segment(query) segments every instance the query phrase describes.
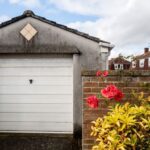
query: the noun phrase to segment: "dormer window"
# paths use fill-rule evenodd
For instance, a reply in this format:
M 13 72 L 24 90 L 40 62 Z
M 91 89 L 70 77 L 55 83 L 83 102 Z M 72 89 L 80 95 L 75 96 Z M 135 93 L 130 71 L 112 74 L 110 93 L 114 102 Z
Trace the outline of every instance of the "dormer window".
M 132 68 L 136 68 L 136 61 L 132 61 Z
M 144 68 L 144 63 L 145 59 L 140 59 L 139 62 L 139 66 L 140 68 Z

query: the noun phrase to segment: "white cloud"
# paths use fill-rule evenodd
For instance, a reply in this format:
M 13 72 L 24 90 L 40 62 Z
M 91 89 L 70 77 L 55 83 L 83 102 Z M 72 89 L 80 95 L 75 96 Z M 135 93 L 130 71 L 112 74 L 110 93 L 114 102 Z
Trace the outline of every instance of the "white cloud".
M 17 4 L 22 5 L 28 8 L 39 7 L 41 7 L 41 4 L 39 0 L 10 0 L 8 1 L 12 4 Z
M 117 14 L 122 8 L 120 8 L 120 5 L 124 5 L 130 1 L 130 0 L 98 0 L 60 0 L 49 0 L 50 3 L 55 5 L 57 8 L 71 12 L 80 14 L 95 15 L 99 16 L 104 15 L 108 15 L 108 16 L 113 14 Z M 107 11 L 105 10 L 107 9 Z M 107 5 L 107 8 L 106 7 Z
M 49 0 L 50 3 L 54 5 L 58 8 L 65 11 L 84 15 L 94 15 L 98 16 L 99 20 L 98 18 L 96 21 L 74 22 L 67 25 L 71 27 L 72 27 L 91 34 L 99 37 L 105 40 L 107 40 L 111 42 L 116 45 L 115 49 L 112 52 L 112 56 L 118 55 L 118 53 L 122 53 L 126 55 L 131 54 L 136 54 L 142 52 L 144 47 L 148 46 L 148 43 L 150 43 L 150 26 L 149 28 L 150 20 L 150 15 L 149 0 L 112 0 L 75 0 L 77 1 L 71 0 Z
M 0 23 L 1 23 L 10 19 L 10 17 L 5 15 L 1 15 L 3 16 L 0 16 Z
M 20 2 L 20 0 L 9 0 L 10 3 L 15 4 Z

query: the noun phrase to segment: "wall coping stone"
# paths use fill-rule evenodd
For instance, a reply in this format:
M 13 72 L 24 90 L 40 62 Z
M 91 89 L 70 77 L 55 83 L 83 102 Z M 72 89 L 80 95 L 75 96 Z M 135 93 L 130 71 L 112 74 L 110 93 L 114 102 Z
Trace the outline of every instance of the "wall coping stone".
M 107 71 L 109 72 L 109 76 L 124 76 L 137 77 L 141 76 L 142 77 L 150 77 L 150 70 L 116 70 L 118 71 L 114 70 L 113 71 L 111 70 Z M 81 76 L 96 76 L 96 74 L 97 70 L 84 70 L 81 72 Z

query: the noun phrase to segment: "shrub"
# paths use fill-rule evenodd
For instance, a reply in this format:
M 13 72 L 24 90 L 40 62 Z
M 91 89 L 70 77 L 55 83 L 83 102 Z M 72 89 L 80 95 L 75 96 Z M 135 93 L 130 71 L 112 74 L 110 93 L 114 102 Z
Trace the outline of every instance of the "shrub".
M 99 118 L 95 121 L 93 121 L 92 131 L 91 135 L 96 137 L 97 145 L 93 146 L 93 150 L 149 150 L 150 148 L 150 111 L 149 107 L 133 105 L 135 106 L 133 106 L 128 103 L 121 105 L 117 104 L 114 108 L 111 109 L 105 117 L 101 118 Z
M 93 124 L 91 128 L 92 129 L 91 136 L 92 136 L 96 137 L 96 141 L 95 144 L 92 149 L 95 150 L 150 150 L 150 95 L 148 98 L 144 98 L 144 93 L 142 92 L 136 95 L 133 91 L 132 94 L 138 103 L 136 105 L 132 105 L 128 103 L 122 104 L 116 104 L 113 108 L 112 106 L 107 114 L 107 115 L 102 118 L 99 118 L 91 123 Z M 102 95 L 106 100 L 107 104 L 110 100 L 114 100 L 117 102 L 121 101 L 124 95 L 115 85 L 108 85 L 108 86 L 100 91 L 101 95 L 99 93 L 98 99 L 95 95 L 94 95 L 87 98 L 87 102 L 90 108 L 97 108 L 98 106 L 99 99 Z M 107 70 L 106 72 L 97 71 L 96 76 L 102 78 L 104 82 L 105 81 L 104 76 L 105 78 L 108 74 Z

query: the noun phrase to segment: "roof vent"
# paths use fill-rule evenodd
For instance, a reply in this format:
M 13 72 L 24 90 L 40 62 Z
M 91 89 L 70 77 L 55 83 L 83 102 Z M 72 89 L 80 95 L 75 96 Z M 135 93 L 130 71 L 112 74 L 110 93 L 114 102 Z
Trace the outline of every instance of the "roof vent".
M 28 41 L 29 41 L 37 34 L 37 30 L 30 24 L 28 23 L 20 32 L 24 38 Z
M 28 16 L 32 16 L 35 15 L 33 11 L 31 10 L 25 10 L 23 14 L 24 15 Z

